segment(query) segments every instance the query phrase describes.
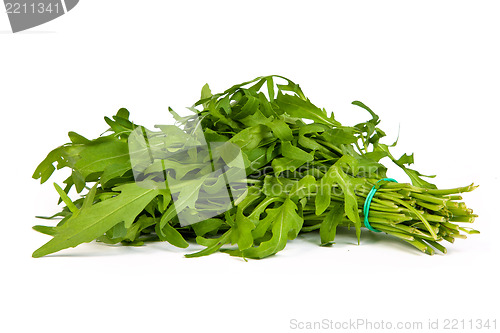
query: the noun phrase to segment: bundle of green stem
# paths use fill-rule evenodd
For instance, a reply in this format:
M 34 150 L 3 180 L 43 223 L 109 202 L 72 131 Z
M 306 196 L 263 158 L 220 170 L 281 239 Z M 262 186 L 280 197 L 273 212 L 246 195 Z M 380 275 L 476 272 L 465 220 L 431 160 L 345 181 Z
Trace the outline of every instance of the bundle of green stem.
M 461 231 L 467 234 L 479 232 L 471 228 L 461 227 L 453 222 L 461 222 L 472 223 L 477 216 L 462 202 L 456 202 L 463 199 L 458 194 L 471 191 L 476 187 L 472 185 L 451 189 L 440 190 L 417 187 L 407 184 L 386 183 L 385 187 L 377 191 L 369 212 L 370 225 L 377 230 L 387 233 L 407 242 L 423 252 L 432 255 L 435 248 L 446 254 L 446 248 L 438 242 L 444 240 L 453 243 L 456 238 L 467 238 Z M 318 216 L 313 211 L 303 217 L 305 221 L 302 231 L 310 231 L 327 227 L 322 224 L 326 215 L 322 214 Z M 370 189 L 370 185 L 375 185 L 376 180 L 368 180 L 366 185 L 357 193 L 358 205 L 362 206 Z M 345 217 L 337 224 L 341 226 L 352 226 L 352 222 Z M 321 241 L 326 245 L 330 239 L 325 232 L 325 238 Z M 338 196 L 332 199 L 340 203 L 343 198 Z
M 353 227 L 359 244 L 362 229 L 368 225 L 370 229 L 391 235 L 408 243 L 427 254 L 447 251 L 440 241 L 452 242 L 478 231 L 456 223 L 472 223 L 477 216 L 462 201 L 460 193 L 473 191 L 474 185 L 442 190 L 421 177 L 427 177 L 408 167 L 413 163 L 413 155 L 404 155 L 397 159 L 390 152 L 391 145 L 380 143 L 385 134 L 378 126 L 379 118 L 370 108 L 358 101 L 352 103 L 371 113 L 371 120 L 352 126 L 345 126 L 309 101 L 297 84 L 281 76 L 266 76 L 234 86 L 219 94 L 212 94 L 207 84 L 203 88 L 200 100 L 190 108 L 194 116 L 181 117 L 169 108 L 178 125 L 156 126 L 161 132 L 153 132 L 131 122 L 128 110 L 120 109 L 112 119 L 106 117 L 109 133 L 91 141 L 73 132 L 69 132 L 71 142 L 53 150 L 35 171 L 34 178 L 47 182 L 55 169 L 70 168 L 72 173 L 65 181 L 65 188 L 54 185 L 66 207 L 49 219 L 61 218 L 57 226 L 34 226 L 36 230 L 54 237 L 32 254 L 36 258 L 94 240 L 107 243 L 139 246 L 148 241 L 165 241 L 182 248 L 190 246 L 187 240 L 194 241 L 206 248 L 186 257 L 198 257 L 219 251 L 246 258 L 264 258 L 283 250 L 289 240 L 296 238 L 299 233 L 319 230 L 319 245 L 334 244 L 337 227 Z M 221 190 L 238 193 L 228 179 L 231 170 L 219 174 L 219 178 L 207 177 L 207 170 L 235 168 L 235 155 L 243 161 L 244 178 L 236 181 L 245 185 L 238 196 L 231 196 L 231 206 L 225 206 L 218 194 Z M 411 183 L 379 182 L 386 177 L 387 168 L 379 162 L 383 157 L 391 160 L 409 176 Z M 135 153 L 145 150 L 151 164 L 144 167 Z M 368 210 L 362 208 L 375 185 L 377 189 Z M 74 201 L 68 195 L 73 187 L 81 196 Z M 219 143 L 206 155 L 207 143 Z M 195 222 L 183 223 L 186 216 L 199 218 Z M 194 131 L 201 129 L 203 138 L 193 138 Z M 137 133 L 144 134 L 145 140 L 137 140 Z M 134 152 L 139 141 L 145 146 Z M 237 147 L 237 154 L 230 154 L 231 147 Z

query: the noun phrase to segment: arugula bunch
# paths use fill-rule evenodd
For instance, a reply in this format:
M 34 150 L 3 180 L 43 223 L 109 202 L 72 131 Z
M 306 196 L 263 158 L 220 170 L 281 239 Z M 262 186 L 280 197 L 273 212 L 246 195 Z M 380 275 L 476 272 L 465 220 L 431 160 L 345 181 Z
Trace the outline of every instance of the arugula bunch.
M 153 132 L 131 122 L 127 109 L 120 109 L 113 118 L 104 117 L 109 127 L 107 134 L 91 140 L 73 132 L 68 133 L 71 142 L 52 150 L 37 168 L 33 176 L 45 183 L 56 169 L 69 168 L 72 174 L 64 181 L 64 188 L 54 184 L 65 206 L 60 212 L 45 219 L 60 219 L 56 226 L 34 226 L 35 230 L 54 237 L 34 252 L 32 257 L 40 257 L 93 240 L 106 243 L 139 246 L 148 241 L 166 241 L 177 247 L 187 248 L 191 239 L 206 248 L 185 257 L 199 257 L 219 251 L 246 258 L 264 258 L 283 250 L 288 242 L 301 233 L 319 230 L 320 245 L 334 244 L 337 227 L 353 227 L 359 244 L 364 217 L 362 207 L 372 187 L 385 177 L 387 169 L 379 160 L 387 156 L 410 177 L 411 183 L 384 183 L 375 194 L 369 212 L 369 220 L 372 227 L 402 240 L 428 254 L 447 251 L 440 241 L 452 242 L 468 233 L 478 233 L 475 229 L 459 226 L 457 222 L 472 223 L 477 216 L 462 201 L 460 193 L 474 190 L 474 185 L 449 189 L 438 189 L 417 171 L 409 168 L 413 161 L 413 154 L 395 158 L 389 150 L 397 143 L 389 145 L 379 142 L 386 134 L 378 127 L 380 119 L 370 108 L 358 101 L 352 102 L 372 115 L 370 120 L 353 126 L 342 125 L 330 114 L 310 102 L 297 83 L 280 76 L 266 76 L 236 85 L 221 93 L 212 94 L 207 84 L 202 88 L 201 99 L 190 108 L 195 114 L 191 117 L 181 117 L 169 108 L 178 125 L 156 126 L 161 132 Z M 202 140 L 238 147 L 244 163 L 244 194 L 233 199 L 230 207 L 224 208 L 217 195 L 221 189 L 229 189 L 229 185 L 223 181 L 206 182 L 207 156 L 199 145 Z M 150 172 L 138 175 L 131 149 L 134 135 L 138 131 L 149 138 L 161 135 L 162 149 L 146 141 L 150 158 L 161 162 L 167 152 L 178 151 L 174 170 L 163 163 L 157 163 L 141 168 Z M 179 217 L 186 212 L 214 209 L 218 204 L 220 209 L 218 213 L 193 224 L 184 225 Z M 224 166 L 228 161 L 224 154 L 213 150 L 209 155 L 214 165 Z M 193 125 L 203 132 L 196 144 L 180 151 L 192 137 Z M 81 196 L 74 201 L 67 195 L 73 187 Z M 200 204 L 199 197 L 208 197 L 207 201 Z

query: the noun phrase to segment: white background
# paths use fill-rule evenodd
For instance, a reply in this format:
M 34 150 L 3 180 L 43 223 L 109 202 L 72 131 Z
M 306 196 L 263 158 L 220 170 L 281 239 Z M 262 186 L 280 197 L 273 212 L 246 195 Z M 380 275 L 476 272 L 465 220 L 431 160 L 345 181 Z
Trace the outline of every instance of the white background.
M 71 12 L 56 20 L 23 33 L 11 34 L 6 13 L 0 13 L 0 107 L 2 128 L 0 132 L 2 189 L 0 301 L 6 308 L 0 312 L 1 332 L 152 332 L 290 332 L 290 319 L 301 321 L 367 319 L 373 321 L 424 321 L 424 329 L 429 319 L 496 319 L 499 327 L 498 220 L 498 143 L 500 72 L 498 1 L 166 1 L 82 0 Z M 182 255 L 196 249 L 181 250 L 162 243 L 139 248 L 86 244 L 40 259 L 31 259 L 31 253 L 50 238 L 31 230 L 32 225 L 41 223 L 33 217 L 57 212 L 57 195 L 49 181 L 41 187 L 30 175 L 50 149 L 68 141 L 66 134 L 70 129 L 93 139 L 107 128 L 102 117 L 112 115 L 121 107 L 128 107 L 135 122 L 149 126 L 169 121 L 167 106 L 180 109 L 196 102 L 202 85 L 208 81 L 215 93 L 233 84 L 268 74 L 281 74 L 299 83 L 313 103 L 335 113 L 338 120 L 351 125 L 368 116 L 349 102 L 360 99 L 380 115 L 390 144 L 401 129 L 397 153 L 415 152 L 416 168 L 424 173 L 437 174 L 436 183 L 441 187 L 481 184 L 475 192 L 465 196 L 466 201 L 480 216 L 474 226 L 482 232 L 448 246 L 449 254 L 430 257 L 384 235 L 363 233 L 360 247 L 356 245 L 353 232 L 342 232 L 333 248 L 318 247 L 319 235 L 300 237 L 271 259 L 247 262 L 221 253 L 198 259 L 185 259 Z M 391 166 L 389 175 L 404 181 L 405 177 Z M 60 182 L 68 174 L 64 172 L 53 179 Z

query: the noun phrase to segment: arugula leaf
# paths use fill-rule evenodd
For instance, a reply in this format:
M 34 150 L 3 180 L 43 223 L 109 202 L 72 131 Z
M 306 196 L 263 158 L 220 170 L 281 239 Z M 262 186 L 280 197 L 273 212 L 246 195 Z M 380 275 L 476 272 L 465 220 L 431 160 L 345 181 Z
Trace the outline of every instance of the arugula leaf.
M 315 121 L 319 123 L 328 125 L 332 126 L 336 126 L 340 125 L 337 121 L 329 119 L 325 111 L 313 105 L 309 100 L 305 101 L 296 96 L 280 94 L 275 101 L 278 107 L 292 117 L 309 119 Z
M 209 255 L 218 251 L 221 247 L 229 242 L 231 237 L 232 228 L 218 238 L 212 239 L 205 239 L 199 235 L 196 239 L 197 243 L 201 245 L 206 246 L 206 248 L 198 252 L 190 254 L 185 255 L 186 258 L 194 258 Z
M 276 175 L 278 176 L 282 173 L 286 171 L 294 171 L 298 168 L 302 166 L 304 163 L 304 161 L 298 160 L 296 160 L 292 158 L 286 157 L 282 157 L 284 158 L 277 158 L 273 159 L 272 163 L 272 167 Z
M 124 173 L 123 168 L 127 170 L 131 169 L 128 146 L 126 141 L 117 140 L 112 136 L 107 136 L 95 140 L 84 146 L 84 147 L 79 154 L 79 158 L 74 167 L 83 177 L 85 180 L 90 175 L 97 173 L 107 172 L 108 175 L 114 173 L 116 168 L 120 169 L 118 174 L 120 175 Z
M 407 168 L 404 164 L 408 164 L 413 163 L 413 154 L 409 156 L 405 154 L 400 159 L 396 160 L 389 150 L 388 146 L 384 144 L 379 144 L 377 149 L 381 150 L 386 153 L 393 162 L 397 165 L 409 176 L 411 180 L 413 185 L 418 186 L 424 188 L 433 189 L 437 189 L 437 186 L 433 184 L 422 179 L 421 177 L 428 177 L 432 178 L 435 177 L 434 175 L 428 176 L 423 175 L 417 171 L 412 169 Z
M 270 240 L 260 243 L 259 246 L 250 248 L 242 251 L 235 250 L 224 251 L 232 255 L 258 259 L 270 256 L 282 250 L 286 246 L 287 240 L 292 240 L 297 236 L 302 226 L 303 220 L 304 219 L 297 214 L 297 206 L 288 197 L 279 208 L 267 209 L 268 220 L 272 220 L 272 236 Z
M 187 248 L 189 245 L 180 233 L 173 226 L 168 223 L 167 223 L 161 228 L 160 229 L 160 224 L 157 224 L 155 230 L 158 236 L 162 241 L 166 241 L 175 246 L 181 248 Z
M 303 162 L 310 162 L 314 160 L 314 158 L 313 154 L 305 152 L 305 151 L 297 147 L 292 145 L 289 141 L 284 141 L 281 146 L 282 150 L 282 155 L 291 159 L 292 159 Z
M 60 186 L 55 183 L 54 182 L 54 186 L 56 190 L 60 196 L 62 200 L 66 204 L 68 208 L 72 213 L 76 213 L 78 212 L 78 208 L 75 205 L 67 195 L 66 192 L 64 192 Z
M 355 225 L 358 242 L 360 238 L 361 222 L 358 210 L 358 202 L 355 191 L 356 186 L 362 185 L 362 181 L 346 174 L 343 170 L 344 167 L 348 165 L 355 168 L 357 164 L 353 158 L 345 155 L 334 164 L 330 168 L 320 181 L 320 186 L 316 198 L 316 215 L 320 215 L 330 206 L 331 200 L 331 191 L 334 184 L 338 184 L 342 190 L 344 198 L 345 212 L 347 216 Z
M 277 138 L 283 141 L 290 141 L 294 139 L 293 134 L 291 129 L 290 128 L 283 119 L 274 119 L 270 125 L 270 127 L 274 134 Z
M 211 218 L 192 225 L 193 230 L 195 231 L 196 235 L 200 236 L 204 236 L 211 233 L 218 231 L 218 230 L 224 223 L 223 219 Z
M 76 158 L 83 147 L 66 144 L 55 149 L 51 151 L 43 161 L 39 164 L 34 173 L 32 177 L 35 179 L 40 179 L 41 183 L 45 183 L 51 176 L 56 169 L 53 163 L 57 163 L 57 169 L 74 165 Z
M 237 243 L 239 250 L 244 250 L 249 248 L 253 245 L 253 241 L 252 230 L 256 227 L 249 218 L 243 214 L 243 207 L 238 207 L 236 215 L 235 226 L 232 228 L 233 232 L 231 236 L 232 243 Z
M 70 218 L 64 225 L 56 228 L 56 233 L 54 238 L 33 253 L 33 257 L 41 257 L 70 247 L 74 247 L 82 243 L 90 242 L 100 236 L 120 222 L 124 222 L 125 227 L 129 227 L 137 216 L 153 198 L 159 194 L 158 190 L 139 187 L 136 183 L 131 183 L 118 186 L 114 190 L 121 193 L 112 198 L 98 203 L 80 211 L 74 218 Z
M 332 207 L 321 224 L 320 229 L 321 245 L 326 246 L 324 245 L 329 245 L 334 242 L 337 228 L 340 224 L 344 215 L 344 205 L 338 202 L 334 202 Z

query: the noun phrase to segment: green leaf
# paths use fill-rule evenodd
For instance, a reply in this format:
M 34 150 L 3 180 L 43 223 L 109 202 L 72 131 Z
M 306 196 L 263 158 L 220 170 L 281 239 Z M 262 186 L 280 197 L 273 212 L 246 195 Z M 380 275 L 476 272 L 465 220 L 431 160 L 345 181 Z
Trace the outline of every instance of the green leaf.
M 415 170 L 407 168 L 404 164 L 409 162 L 413 162 L 413 154 L 409 156 L 405 154 L 397 161 L 391 153 L 388 146 L 384 144 L 379 144 L 376 148 L 376 150 L 385 152 L 389 158 L 405 172 L 410 178 L 413 185 L 418 186 L 424 188 L 433 189 L 437 189 L 437 186 L 433 184 L 422 179 L 421 177 L 429 177 L 431 178 L 436 176 L 425 176 Z
M 107 137 L 102 137 L 85 146 L 79 154 L 79 158 L 75 165 L 75 169 L 86 179 L 90 175 L 96 173 L 101 173 L 106 170 L 108 175 L 113 174 L 117 168 L 121 173 L 124 167 L 130 169 L 129 147 L 126 141 L 118 140 L 109 136 Z
M 105 122 L 110 126 L 110 130 L 111 130 L 116 133 L 120 133 L 126 130 L 125 128 L 118 124 L 110 118 L 108 117 L 104 117 Z
M 217 252 L 221 247 L 229 242 L 231 237 L 232 228 L 218 238 L 212 239 L 205 239 L 199 236 L 196 239 L 197 243 L 208 247 L 201 251 L 194 253 L 185 255 L 186 258 L 192 258 L 205 256 Z
M 282 93 L 284 91 L 292 92 L 293 93 L 301 99 L 305 100 L 306 99 L 299 85 L 286 78 L 281 76 L 276 75 L 274 76 L 283 79 L 287 81 L 287 85 L 279 84 L 276 85 L 279 90 L 279 93 Z
M 289 141 L 293 140 L 293 136 L 292 131 L 289 126 L 284 120 L 280 119 L 274 119 L 270 125 L 270 127 L 274 134 L 277 138 L 283 141 Z
M 201 93 L 201 99 L 206 99 L 212 97 L 212 94 L 209 86 L 207 82 L 202 88 Z
M 221 109 L 223 109 L 227 115 L 230 115 L 231 113 L 231 108 L 229 96 L 225 96 L 225 97 L 218 101 L 216 107 L 216 108 Z
M 189 245 L 180 233 L 171 224 L 167 223 L 161 228 L 160 229 L 160 224 L 156 224 L 156 229 L 155 229 L 158 236 L 162 241 L 166 241 L 175 246 L 181 248 L 187 248 Z
M 43 234 L 49 235 L 51 236 L 55 236 L 56 232 L 56 227 L 44 226 L 38 225 L 36 225 L 32 227 L 34 230 Z
M 68 135 L 70 139 L 73 144 L 86 144 L 90 143 L 90 140 L 87 139 L 81 135 L 77 133 L 69 131 Z
M 276 175 L 280 175 L 282 172 L 287 171 L 294 171 L 298 168 L 304 164 L 304 162 L 302 161 L 287 157 L 282 157 L 284 158 L 276 158 L 272 160 L 272 167 Z
M 266 175 L 262 188 L 262 192 L 269 197 L 280 197 L 285 198 L 290 197 L 295 203 L 301 198 L 308 196 L 316 192 L 317 188 L 317 183 L 315 177 L 311 175 L 306 175 L 298 180 L 294 180 L 286 178 L 279 178 L 268 175 Z
M 67 145 L 61 146 L 51 151 L 47 156 L 38 166 L 34 172 L 32 177 L 35 179 L 40 179 L 41 183 L 45 183 L 50 177 L 56 169 L 53 163 L 57 163 L 57 169 L 70 166 L 74 164 L 77 157 L 82 148 L 80 145 L 76 146 L 71 144 Z
M 117 112 L 116 117 L 120 117 L 121 118 L 127 120 L 129 119 L 130 113 L 126 108 L 120 108 Z
M 275 94 L 274 89 L 274 85 L 272 76 L 271 76 L 267 78 L 267 86 L 268 90 L 269 98 L 271 102 L 274 102 L 274 98 Z
M 359 101 L 353 101 L 352 104 L 355 105 L 356 105 L 364 109 L 369 112 L 372 116 L 372 120 L 376 123 L 378 123 L 379 119 L 379 116 L 376 114 L 368 107 L 363 103 Z
M 324 132 L 321 137 L 327 141 L 331 143 L 336 145 L 345 144 L 350 144 L 354 143 L 358 141 L 358 137 L 355 136 L 355 132 L 356 132 L 354 128 L 346 127 L 338 128 L 330 129 Z
M 311 133 L 315 134 L 323 132 L 329 129 L 330 129 L 330 127 L 323 124 L 313 123 L 309 124 L 307 124 L 300 127 L 299 131 L 299 135 L 311 134 Z
M 297 147 L 292 145 L 289 141 L 285 141 L 287 142 L 282 142 L 281 149 L 282 147 L 282 155 L 291 159 L 294 159 L 298 161 L 302 161 L 303 163 L 310 162 L 314 160 L 314 158 L 313 154 L 305 152 L 305 151 Z
M 99 183 L 95 183 L 94 185 L 89 191 L 86 195 L 84 199 L 82 204 L 81 209 L 82 210 L 89 208 L 93 205 Z
M 349 156 L 344 156 L 334 164 L 321 179 L 316 198 L 316 216 L 321 214 L 330 206 L 331 198 L 331 191 L 334 184 L 339 186 L 342 190 L 344 198 L 344 206 L 347 217 L 355 224 L 357 237 L 359 243 L 360 235 L 361 222 L 358 210 L 358 203 L 355 191 L 356 186 L 361 184 L 362 180 L 347 175 L 342 169 L 348 165 L 354 168 L 356 164 L 356 160 Z
M 106 166 L 100 178 L 100 181 L 103 186 L 105 186 L 112 180 L 118 177 L 119 177 L 123 176 L 126 172 L 131 170 L 132 169 L 130 163 L 131 162 L 126 162 L 122 163 L 117 163 L 110 165 Z
M 397 161 L 397 164 L 401 164 L 402 165 L 407 164 L 405 165 L 410 165 L 414 163 L 414 154 L 408 155 L 406 153 L 400 157 Z
M 305 197 L 309 197 L 309 196 L 317 191 L 317 183 L 315 177 L 311 175 L 306 175 L 297 182 L 291 188 L 288 194 L 290 198 L 296 202 L 296 201 Z
M 201 94 L 201 100 L 207 100 L 207 102 L 203 103 L 203 105 L 204 109 L 208 109 L 208 101 L 212 96 L 211 90 L 210 89 L 208 83 L 207 83 L 202 87 Z
M 266 126 L 262 125 L 250 127 L 244 129 L 232 137 L 229 141 L 237 145 L 241 148 L 246 151 L 250 151 L 258 147 L 263 139 L 271 137 L 271 133 L 270 129 Z
M 192 225 L 191 225 L 197 236 L 203 236 L 206 234 L 211 233 L 216 231 L 224 224 L 223 220 L 216 218 L 211 218 Z
M 220 109 L 218 109 L 214 100 L 213 99 L 208 102 L 208 107 L 206 108 L 213 117 L 217 119 L 216 122 L 220 122 L 224 124 L 228 125 L 233 128 L 237 128 L 239 127 L 237 123 L 220 112 Z
M 314 151 L 318 150 L 319 151 L 326 154 L 330 154 L 330 152 L 323 146 L 317 142 L 317 141 L 302 135 L 300 135 L 298 140 L 298 144 L 303 147 Z
M 434 178 L 435 176 L 436 175 L 425 176 L 418 172 L 418 171 L 404 167 L 402 167 L 402 168 L 406 174 L 410 177 L 412 184 L 419 187 L 433 189 L 437 189 L 436 185 L 424 180 L 420 177 L 427 177 Z
M 246 95 L 247 100 L 246 102 L 238 113 L 234 114 L 233 118 L 236 119 L 241 119 L 254 114 L 258 110 L 260 102 L 259 98 L 252 96 Z
M 264 116 L 268 117 L 277 116 L 276 112 L 273 109 L 272 105 L 267 99 L 263 93 L 259 93 L 260 106 L 260 110 Z
M 68 196 L 63 190 L 60 186 L 55 183 L 54 182 L 54 186 L 56 190 L 68 208 L 72 213 L 77 213 L 78 211 L 78 209 L 71 200 Z
M 82 192 L 85 187 L 85 180 L 82 174 L 76 170 L 73 170 L 72 172 L 71 179 L 76 188 L 76 190 L 78 193 Z M 68 193 L 69 191 L 69 187 L 65 192 Z
M 320 227 L 320 231 L 321 245 L 328 245 L 334 242 L 336 234 L 336 230 L 338 226 L 342 220 L 344 215 L 344 205 L 338 202 L 334 202 L 333 206 L 327 214 Z
M 253 247 L 243 251 L 226 251 L 232 255 L 237 255 L 249 258 L 254 258 L 258 259 L 270 256 L 284 249 L 288 240 L 294 239 L 298 234 L 302 226 L 303 220 L 297 213 L 297 206 L 288 197 L 279 208 L 271 208 L 266 210 L 270 220 L 272 220 L 272 236 L 270 240 L 263 242 L 258 247 Z
M 232 243 L 237 243 L 239 250 L 244 250 L 250 248 L 253 244 L 253 240 L 252 231 L 255 227 L 251 220 L 243 214 L 244 206 L 240 205 L 237 210 L 235 224 L 233 228 L 233 232 L 231 237 Z
M 314 105 L 309 101 L 305 101 L 296 96 L 288 95 L 279 95 L 275 102 L 280 109 L 285 112 L 292 117 L 309 119 L 323 124 L 334 126 L 340 125 L 337 121 L 331 120 L 327 115 L 325 111 L 319 108 Z
M 205 181 L 210 175 L 208 173 L 207 175 L 187 181 L 175 182 L 169 179 L 169 188 L 172 193 L 179 193 L 174 205 L 171 205 L 169 209 L 167 209 L 160 222 L 160 227 L 163 229 L 167 222 L 187 207 L 194 208 L 197 200 L 198 200 L 200 190 Z
M 256 110 L 253 114 L 249 115 L 245 118 L 244 119 L 240 119 L 238 120 L 246 126 L 249 127 L 261 125 L 265 125 L 270 126 L 271 121 L 272 120 L 263 115 L 263 114 L 260 110 Z
M 136 183 L 132 183 L 119 186 L 113 190 L 121 193 L 110 199 L 98 203 L 86 209 L 81 210 L 79 214 L 71 218 L 63 225 L 57 228 L 55 237 L 33 253 L 33 257 L 41 257 L 67 248 L 74 247 L 82 243 L 89 242 L 102 235 L 120 222 L 124 222 L 125 227 L 128 228 L 137 216 L 149 203 L 152 199 L 158 195 L 158 190 L 139 187 Z

